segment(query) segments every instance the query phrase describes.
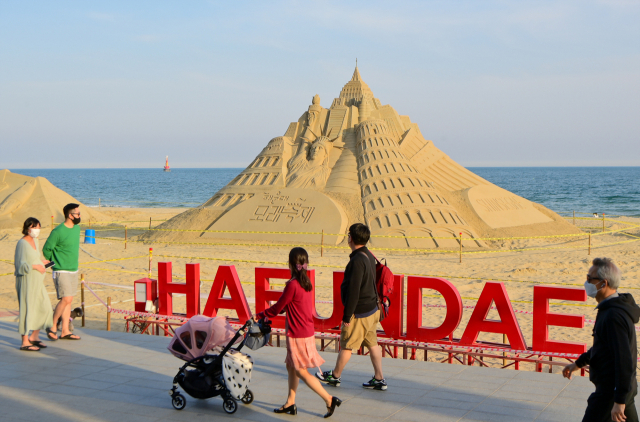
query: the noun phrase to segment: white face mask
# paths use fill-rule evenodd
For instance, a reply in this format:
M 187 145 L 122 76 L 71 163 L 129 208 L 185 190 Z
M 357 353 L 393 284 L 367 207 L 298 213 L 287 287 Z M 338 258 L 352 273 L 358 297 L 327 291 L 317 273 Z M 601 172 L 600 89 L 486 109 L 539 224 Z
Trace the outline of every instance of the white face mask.
M 585 281 L 584 285 L 587 295 L 592 298 L 595 298 L 599 290 L 596 286 L 588 281 Z
M 33 228 L 29 230 L 29 235 L 33 238 L 38 238 L 41 229 L 33 229 Z

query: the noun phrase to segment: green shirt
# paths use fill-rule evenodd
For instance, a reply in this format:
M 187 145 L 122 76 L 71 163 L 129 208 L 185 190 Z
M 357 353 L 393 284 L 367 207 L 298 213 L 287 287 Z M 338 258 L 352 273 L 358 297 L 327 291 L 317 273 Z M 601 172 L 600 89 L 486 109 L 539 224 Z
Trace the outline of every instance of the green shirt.
M 53 229 L 42 250 L 44 257 L 48 260 L 52 261 L 56 264 L 52 269 L 55 271 L 67 271 L 74 272 L 78 270 L 80 241 L 81 230 L 79 225 L 69 228 L 63 224 L 60 225 Z

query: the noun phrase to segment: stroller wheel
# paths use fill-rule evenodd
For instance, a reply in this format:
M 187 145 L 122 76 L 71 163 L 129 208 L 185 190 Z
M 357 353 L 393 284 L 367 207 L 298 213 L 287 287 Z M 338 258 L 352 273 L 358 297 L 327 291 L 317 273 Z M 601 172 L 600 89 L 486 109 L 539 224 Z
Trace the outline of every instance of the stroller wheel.
M 245 394 L 241 400 L 243 403 L 248 405 L 249 404 L 253 402 L 254 398 L 254 396 L 251 390 L 247 389 L 245 393 Z
M 237 407 L 237 403 L 235 400 L 228 398 L 230 399 L 225 399 L 223 403 L 223 408 L 226 413 L 231 414 L 235 413 L 237 411 L 238 405 Z
M 186 399 L 182 394 L 178 393 L 172 396 L 172 403 L 173 407 L 177 410 L 183 410 L 186 405 Z

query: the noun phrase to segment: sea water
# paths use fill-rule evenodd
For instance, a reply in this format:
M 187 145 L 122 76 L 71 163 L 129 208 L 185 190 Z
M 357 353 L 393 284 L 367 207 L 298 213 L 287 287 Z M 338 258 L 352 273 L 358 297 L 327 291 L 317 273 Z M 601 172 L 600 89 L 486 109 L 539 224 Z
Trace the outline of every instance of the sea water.
M 159 169 L 11 169 L 12 172 L 34 177 L 41 176 L 87 205 L 97 206 L 99 201 L 102 206 L 133 207 L 195 207 L 205 202 L 244 169 L 238 168 L 174 169 L 170 173 Z M 640 167 L 514 167 L 492 168 L 482 167 L 468 169 L 494 184 L 532 201 L 540 203 L 557 212 L 591 212 L 640 217 Z

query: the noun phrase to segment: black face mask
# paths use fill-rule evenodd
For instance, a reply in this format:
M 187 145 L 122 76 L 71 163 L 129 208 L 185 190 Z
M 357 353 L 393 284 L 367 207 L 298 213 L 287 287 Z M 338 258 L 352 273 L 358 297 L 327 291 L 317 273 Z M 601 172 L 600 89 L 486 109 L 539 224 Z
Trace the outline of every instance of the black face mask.
M 80 224 L 81 220 L 80 216 L 72 219 L 73 224 L 76 225 Z

